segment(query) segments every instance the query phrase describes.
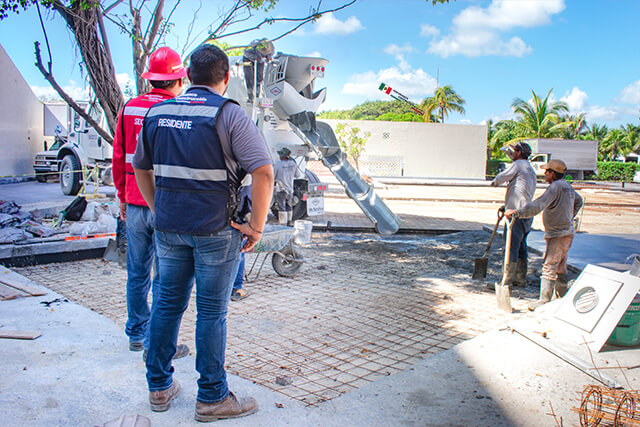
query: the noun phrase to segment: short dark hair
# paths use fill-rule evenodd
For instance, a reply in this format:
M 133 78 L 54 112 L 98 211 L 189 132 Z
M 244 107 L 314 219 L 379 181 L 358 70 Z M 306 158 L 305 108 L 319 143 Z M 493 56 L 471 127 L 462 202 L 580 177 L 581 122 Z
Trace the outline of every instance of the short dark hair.
M 208 44 L 204 44 L 195 49 L 191 54 L 189 66 L 189 73 L 192 84 L 197 85 L 212 85 L 217 84 L 223 81 L 229 70 L 229 63 L 227 55 L 219 47 Z
M 179 79 L 175 79 L 173 80 L 160 80 L 162 81 L 154 80 L 149 80 L 150 85 L 155 88 L 160 89 L 165 89 L 172 86 Z

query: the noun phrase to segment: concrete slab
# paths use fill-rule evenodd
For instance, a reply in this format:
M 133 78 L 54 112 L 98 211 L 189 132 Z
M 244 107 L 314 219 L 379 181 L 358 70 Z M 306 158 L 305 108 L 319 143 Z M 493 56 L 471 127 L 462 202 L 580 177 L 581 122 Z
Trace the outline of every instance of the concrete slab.
M 32 341 L 3 339 L 0 348 L 0 375 L 3 379 L 3 390 L 0 396 L 0 408 L 7 425 L 34 426 L 56 425 L 61 426 L 100 425 L 123 414 L 141 414 L 151 419 L 153 425 L 162 426 L 185 425 L 199 425 L 193 418 L 196 390 L 195 360 L 192 355 L 174 362 L 175 374 L 182 387 L 181 393 L 167 413 L 154 413 L 149 409 L 144 366 L 140 352 L 128 352 L 128 343 L 124 333 L 110 320 L 73 302 L 66 302 L 63 296 L 50 291 L 47 295 L 0 302 L 0 330 L 28 330 L 41 332 L 42 336 Z M 294 400 L 235 376 L 230 376 L 229 380 L 232 390 L 239 395 L 251 395 L 257 398 L 261 408 L 258 416 L 235 421 L 233 425 L 267 426 L 305 423 L 310 411 Z M 61 299 L 47 307 L 41 303 Z M 277 408 L 276 403 L 282 404 L 284 408 Z
M 578 420 L 571 408 L 579 405 L 580 392 L 586 384 L 595 383 L 593 378 L 521 336 L 503 328 L 496 329 L 412 365 L 406 369 L 315 407 L 307 407 L 280 394 L 235 376 L 229 376 L 230 385 L 237 394 L 255 396 L 261 405 L 258 413 L 246 418 L 225 421 L 225 425 L 244 426 L 276 426 L 295 425 L 318 426 L 366 426 L 375 425 L 458 426 L 478 425 L 507 426 L 555 425 L 550 406 L 568 424 Z M 61 426 L 98 425 L 124 414 L 141 414 L 151 419 L 152 426 L 199 425 L 193 418 L 196 389 L 196 376 L 193 356 L 174 361 L 175 375 L 184 389 L 166 413 L 153 413 L 148 406 L 144 367 L 139 353 L 128 352 L 126 337 L 113 322 L 50 291 L 47 296 L 0 302 L 0 325 L 3 330 L 30 330 L 42 332 L 42 336 L 34 340 L 3 340 L 0 350 L 3 391 L 0 397 L 0 410 L 11 425 L 30 426 L 57 425 Z M 595 355 L 596 366 L 626 366 L 640 357 L 640 349 L 618 349 Z M 625 375 L 624 386 L 637 389 L 640 385 L 640 372 L 627 369 L 626 374 L 608 372 L 621 378 Z M 534 331 L 538 328 L 536 319 L 522 319 Z M 61 299 L 47 307 L 42 302 Z

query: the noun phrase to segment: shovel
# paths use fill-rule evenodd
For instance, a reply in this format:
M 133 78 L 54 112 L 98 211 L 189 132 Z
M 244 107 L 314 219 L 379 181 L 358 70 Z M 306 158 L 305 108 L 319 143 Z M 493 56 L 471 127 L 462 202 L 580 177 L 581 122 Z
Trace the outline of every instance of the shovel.
M 504 209 L 499 209 L 497 213 L 498 218 L 493 230 L 485 251 L 482 258 L 475 258 L 474 267 L 474 271 L 472 277 L 473 280 L 484 279 L 486 276 L 488 261 L 487 256 L 496 233 L 498 227 L 500 222 L 504 216 Z
M 507 277 L 506 272 L 507 268 L 505 267 L 509 265 L 510 259 L 511 234 L 514 218 L 510 219 L 507 219 L 504 266 L 502 277 L 500 283 L 495 283 L 495 290 L 498 306 L 502 310 L 512 313 L 512 310 L 510 298 L 510 290 L 509 286 L 506 282 Z
M 120 267 L 126 268 L 126 222 L 119 217 L 117 219 L 116 239 L 110 239 L 102 259 L 113 262 L 117 262 Z

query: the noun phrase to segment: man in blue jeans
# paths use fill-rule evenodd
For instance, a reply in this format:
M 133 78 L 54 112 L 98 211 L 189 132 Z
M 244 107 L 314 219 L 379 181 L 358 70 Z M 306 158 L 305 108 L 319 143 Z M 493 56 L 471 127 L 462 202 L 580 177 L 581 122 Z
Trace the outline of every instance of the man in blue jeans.
M 513 161 L 507 169 L 497 175 L 491 183 L 491 186 L 498 186 L 507 182 L 507 189 L 504 208 L 507 210 L 518 209 L 531 201 L 536 189 L 536 175 L 528 159 L 531 154 L 531 147 L 526 142 L 520 142 L 510 146 L 509 155 Z M 503 274 L 505 278 L 505 284 L 526 287 L 526 279 L 528 263 L 527 237 L 531 229 L 533 218 L 515 218 L 512 224 L 511 241 L 509 260 L 509 264 L 503 266 Z M 493 285 L 489 285 L 492 290 Z
M 185 94 L 151 107 L 145 119 L 133 162 L 135 175 L 142 195 L 153 212 L 160 272 L 160 289 L 150 321 L 150 342 L 146 364 L 150 406 L 153 411 L 166 411 L 180 390 L 171 361 L 176 350 L 177 338 L 182 316 L 189 303 L 194 277 L 196 286 L 196 369 L 199 373 L 195 419 L 201 422 L 250 415 L 259 409 L 254 398 L 237 398 L 228 388 L 224 365 L 226 341 L 226 317 L 238 255 L 253 248 L 261 237 L 273 191 L 273 170 L 270 156 L 257 128 L 245 111 L 237 104 L 222 97 L 229 83 L 229 63 L 226 54 L 214 45 L 201 45 L 191 55 L 188 75 L 192 85 Z M 239 224 L 231 221 L 237 211 L 239 198 L 238 189 L 246 172 L 252 176 L 252 214 L 249 223 Z
M 148 325 L 151 311 L 148 302 L 148 295 L 151 287 L 154 301 L 158 292 L 157 261 L 155 277 L 151 280 L 152 266 L 155 258 L 154 235 L 151 213 L 138 188 L 131 163 L 136 147 L 144 116 L 152 105 L 174 97 L 183 91 L 182 78 L 187 75 L 179 54 L 167 47 L 160 47 L 149 56 L 148 70 L 141 76 L 149 80 L 152 90 L 148 93 L 129 100 L 120 113 L 114 138 L 112 167 L 114 182 L 120 202 L 120 218 L 126 222 L 127 248 L 127 319 L 125 331 L 129 339 L 129 350 L 134 351 L 141 351 L 148 348 Z M 179 358 L 190 354 L 187 345 L 180 344 L 174 357 Z

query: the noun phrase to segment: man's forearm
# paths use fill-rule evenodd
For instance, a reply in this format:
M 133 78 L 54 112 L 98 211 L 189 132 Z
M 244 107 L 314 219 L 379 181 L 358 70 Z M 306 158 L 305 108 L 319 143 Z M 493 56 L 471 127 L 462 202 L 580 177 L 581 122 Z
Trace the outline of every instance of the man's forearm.
M 152 169 L 150 170 L 140 169 L 134 168 L 134 171 L 138 187 L 140 192 L 151 211 L 154 212 L 155 183 L 154 173 Z
M 271 165 L 263 165 L 252 172 L 252 211 L 250 225 L 260 231 L 263 229 L 271 202 L 273 191 L 274 180 L 273 169 Z

